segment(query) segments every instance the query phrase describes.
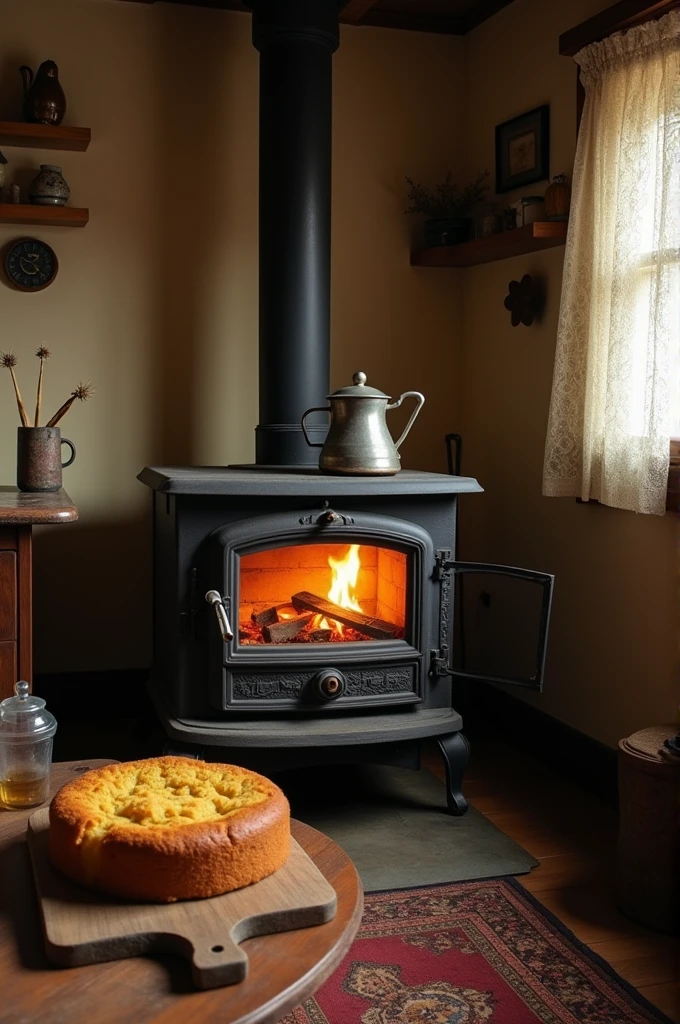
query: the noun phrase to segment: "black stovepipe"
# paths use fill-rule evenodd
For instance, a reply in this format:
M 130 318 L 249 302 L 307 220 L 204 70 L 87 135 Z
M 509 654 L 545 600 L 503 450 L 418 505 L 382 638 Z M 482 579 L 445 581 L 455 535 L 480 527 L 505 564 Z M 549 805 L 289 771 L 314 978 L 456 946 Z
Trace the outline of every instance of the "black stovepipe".
M 330 336 L 331 129 L 332 117 L 332 56 L 339 43 L 338 0 L 248 0 L 253 13 L 253 43 L 260 53 L 259 341 L 259 424 L 256 431 L 256 464 L 262 465 L 318 466 L 318 449 L 308 447 L 300 427 L 300 418 L 307 408 L 325 406 L 329 385 Z M 323 441 L 328 426 L 323 414 L 310 431 L 316 441 Z

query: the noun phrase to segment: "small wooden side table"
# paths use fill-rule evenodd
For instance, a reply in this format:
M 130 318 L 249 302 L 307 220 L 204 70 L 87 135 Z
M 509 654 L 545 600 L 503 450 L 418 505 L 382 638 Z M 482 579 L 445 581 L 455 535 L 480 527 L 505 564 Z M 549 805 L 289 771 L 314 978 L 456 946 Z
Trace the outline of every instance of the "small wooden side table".
M 330 839 L 304 823 L 292 821 L 292 833 L 337 892 L 338 904 L 335 919 L 323 925 L 249 939 L 241 944 L 249 959 L 248 977 L 238 984 L 205 991 L 195 990 L 188 963 L 175 956 L 143 957 L 67 969 L 55 968 L 47 961 L 25 834 L 26 821 L 35 808 L 23 811 L 0 811 L 0 1020 L 25 1024 L 120 1024 L 127 1021 L 137 1024 L 273 1024 L 310 996 L 341 963 L 359 927 L 363 906 L 362 886 L 352 860 Z M 113 762 L 106 760 L 55 763 L 52 768 L 52 792 L 84 771 Z
M 32 529 L 34 524 L 55 524 L 75 521 L 78 517 L 78 510 L 63 489 L 50 493 L 23 493 L 15 487 L 0 486 L 0 699 L 12 696 L 17 678 L 32 682 Z

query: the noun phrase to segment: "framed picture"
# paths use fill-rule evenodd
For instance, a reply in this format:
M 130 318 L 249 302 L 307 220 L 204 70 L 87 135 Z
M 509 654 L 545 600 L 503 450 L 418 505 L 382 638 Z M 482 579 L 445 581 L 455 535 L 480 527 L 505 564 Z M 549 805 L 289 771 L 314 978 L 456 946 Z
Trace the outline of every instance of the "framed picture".
M 497 125 L 495 131 L 496 193 L 502 193 L 535 182 L 549 179 L 549 105 L 543 105 L 517 117 Z

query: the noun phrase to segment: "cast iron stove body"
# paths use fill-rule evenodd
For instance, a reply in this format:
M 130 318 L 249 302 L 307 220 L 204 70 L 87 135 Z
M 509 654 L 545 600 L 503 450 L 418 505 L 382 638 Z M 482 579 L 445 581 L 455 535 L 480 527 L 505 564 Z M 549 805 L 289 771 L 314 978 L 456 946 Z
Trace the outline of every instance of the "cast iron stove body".
M 364 760 L 417 766 L 421 741 L 435 737 L 443 752 L 449 776 L 449 807 L 459 814 L 467 807 L 460 790 L 467 753 L 460 716 L 454 708 L 449 663 L 453 632 L 453 580 L 457 503 L 460 494 L 482 491 L 475 479 L 406 471 L 393 478 L 323 476 L 315 472 L 253 469 L 145 469 L 139 479 L 154 489 L 154 668 L 150 692 L 173 749 L 268 770 L 305 764 Z M 343 597 L 336 579 L 348 566 L 354 580 Z M 482 566 L 482 571 L 520 572 L 496 566 Z M 347 620 L 340 624 L 329 616 L 329 609 Z M 535 583 L 542 574 L 525 573 Z

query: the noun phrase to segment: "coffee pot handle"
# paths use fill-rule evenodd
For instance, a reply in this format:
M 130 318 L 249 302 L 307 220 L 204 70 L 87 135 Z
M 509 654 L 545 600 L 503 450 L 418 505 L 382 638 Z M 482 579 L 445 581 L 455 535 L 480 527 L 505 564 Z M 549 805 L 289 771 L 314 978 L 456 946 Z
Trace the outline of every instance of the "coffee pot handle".
M 416 399 L 417 404 L 411 415 L 403 432 L 399 438 L 395 443 L 395 448 L 398 450 L 408 434 L 424 403 L 425 399 L 421 393 L 414 391 L 409 391 L 401 395 L 398 400 L 393 403 L 387 405 L 387 410 L 398 408 L 402 403 L 405 398 L 412 397 Z
M 307 444 L 311 447 L 323 447 L 325 442 L 314 442 L 310 441 L 306 428 L 305 421 L 308 415 L 314 412 L 331 412 L 331 408 L 328 406 L 326 407 L 314 407 L 306 410 L 301 419 L 301 427 Z

